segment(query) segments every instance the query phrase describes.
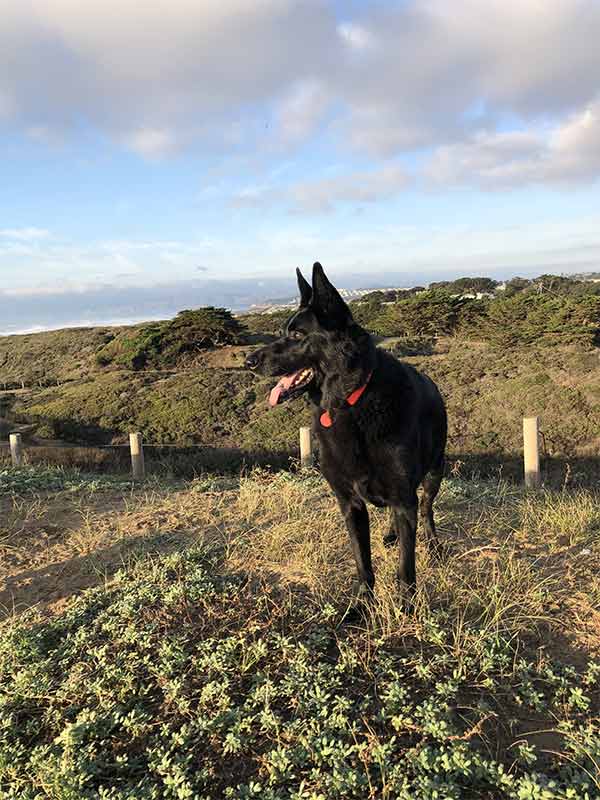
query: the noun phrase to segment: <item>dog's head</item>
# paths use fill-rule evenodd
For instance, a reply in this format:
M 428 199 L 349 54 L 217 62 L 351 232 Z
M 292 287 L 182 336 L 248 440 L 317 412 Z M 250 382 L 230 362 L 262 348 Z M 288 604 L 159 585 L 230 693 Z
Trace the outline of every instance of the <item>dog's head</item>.
M 265 375 L 282 376 L 270 393 L 269 402 L 271 407 L 308 391 L 313 400 L 328 408 L 339 407 L 348 395 L 362 383 L 373 368 L 374 358 L 374 346 L 368 334 L 354 322 L 350 309 L 326 276 L 319 262 L 313 265 L 312 287 L 297 269 L 297 274 L 300 297 L 300 307 L 287 321 L 278 340 L 253 352 L 246 361 L 246 366 Z

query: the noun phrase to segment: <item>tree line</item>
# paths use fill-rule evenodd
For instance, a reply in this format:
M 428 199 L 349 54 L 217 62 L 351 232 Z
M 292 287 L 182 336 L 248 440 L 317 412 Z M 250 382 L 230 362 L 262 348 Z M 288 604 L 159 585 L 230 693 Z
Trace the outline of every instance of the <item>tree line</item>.
M 483 340 L 500 347 L 537 344 L 545 345 L 574 343 L 589 347 L 600 345 L 600 284 L 561 276 L 543 275 L 533 279 L 515 278 L 503 284 L 486 277 L 465 277 L 452 281 L 441 281 L 408 290 L 377 290 L 350 304 L 355 320 L 376 336 L 431 340 L 441 337 L 456 336 L 474 340 Z M 289 314 L 289 310 L 236 317 L 228 309 L 209 306 L 180 312 L 173 320 L 146 324 L 110 335 L 96 354 L 96 362 L 103 367 L 111 365 L 133 369 L 166 368 L 192 362 L 204 350 L 226 344 L 248 343 L 254 334 L 277 335 Z

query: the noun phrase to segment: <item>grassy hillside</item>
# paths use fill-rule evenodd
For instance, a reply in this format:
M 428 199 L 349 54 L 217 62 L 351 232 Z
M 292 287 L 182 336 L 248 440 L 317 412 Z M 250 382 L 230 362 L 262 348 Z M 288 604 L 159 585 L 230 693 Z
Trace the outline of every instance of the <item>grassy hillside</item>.
M 9 396 L 5 412 L 13 421 L 32 424 L 40 437 L 94 443 L 123 442 L 129 430 L 142 429 L 148 442 L 280 449 L 296 445 L 298 426 L 308 423 L 309 411 L 304 399 L 269 410 L 266 400 L 272 379 L 258 379 L 239 367 L 248 348 L 240 347 L 213 351 L 204 363 L 191 370 L 163 372 L 114 370 L 92 372 L 85 377 L 59 386 L 33 390 Z M 434 379 L 445 396 L 449 409 L 451 451 L 455 453 L 517 453 L 521 446 L 521 416 L 532 414 L 541 415 L 545 452 L 557 455 L 592 455 L 598 450 L 600 423 L 600 364 L 596 353 L 573 345 L 551 349 L 515 348 L 502 351 L 489 344 L 450 338 L 438 342 L 428 355 L 403 355 L 414 350 L 395 340 L 386 345 Z M 221 356 L 230 366 L 220 366 Z
M 131 429 L 143 430 L 147 443 L 280 450 L 296 446 L 298 426 L 308 422 L 308 409 L 303 400 L 270 411 L 265 403 L 272 380 L 256 378 L 242 369 L 244 357 L 256 343 L 269 340 L 288 312 L 235 319 L 224 309 L 208 308 L 182 312 L 174 320 L 120 329 L 75 330 L 0 339 L 0 435 L 17 425 L 34 438 L 96 444 L 123 442 Z M 559 278 L 542 294 L 539 285 L 525 283 L 494 297 L 473 298 L 452 294 L 443 286 L 391 301 L 380 291 L 353 305 L 354 316 L 367 328 L 384 338 L 382 345 L 433 377 L 447 400 L 450 424 L 450 450 L 454 455 L 487 453 L 509 455 L 521 451 L 521 416 L 533 414 L 541 416 L 545 454 L 568 457 L 596 455 L 600 441 L 600 363 L 597 345 L 600 328 L 600 298 L 577 282 Z M 487 286 L 477 278 L 473 288 Z M 2 385 L 19 389 L 2 392 Z
M 77 379 L 90 373 L 96 354 L 120 329 L 97 327 L 95 328 L 73 328 L 34 334 L 5 337 L 0 337 L 0 389 L 18 389 L 24 386 L 30 388 L 51 385 Z
M 208 307 L 192 311 L 182 311 L 174 319 L 121 327 L 74 328 L 34 334 L 0 337 L 0 389 L 36 388 L 64 383 L 94 374 L 109 365 L 134 371 L 147 367 L 157 370 L 172 370 L 193 364 L 197 355 L 208 348 L 237 342 L 241 337 L 241 325 L 227 310 Z
M 0 473 L 0 793 L 9 800 L 244 798 L 327 800 L 338 798 L 590 800 L 600 795 L 599 683 L 600 679 L 600 497 L 595 491 L 526 493 L 503 482 L 445 481 L 439 501 L 439 528 L 451 555 L 441 564 L 431 562 L 418 542 L 419 591 L 415 616 L 404 616 L 395 583 L 395 553 L 381 547 L 387 516 L 373 511 L 374 556 L 377 573 L 377 603 L 371 623 L 354 629 L 337 625 L 350 598 L 353 568 L 348 541 L 333 499 L 319 475 L 254 472 L 241 478 L 203 477 L 190 483 L 151 483 L 140 489 L 111 479 L 46 470 Z

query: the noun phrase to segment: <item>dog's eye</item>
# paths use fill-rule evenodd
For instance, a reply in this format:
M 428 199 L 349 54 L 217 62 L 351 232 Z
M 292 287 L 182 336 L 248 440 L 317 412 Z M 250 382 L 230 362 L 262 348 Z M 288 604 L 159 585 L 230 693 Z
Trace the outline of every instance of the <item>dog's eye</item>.
M 291 338 L 296 339 L 300 339 L 304 338 L 304 334 L 300 331 L 298 330 L 294 330 L 289 333 Z

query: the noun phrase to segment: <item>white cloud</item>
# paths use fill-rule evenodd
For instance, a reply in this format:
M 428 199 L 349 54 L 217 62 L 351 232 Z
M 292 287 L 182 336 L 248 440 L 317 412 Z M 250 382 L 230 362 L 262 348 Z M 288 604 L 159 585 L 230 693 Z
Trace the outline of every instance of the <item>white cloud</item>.
M 375 46 L 376 41 L 374 35 L 366 28 L 358 24 L 350 22 L 340 23 L 337 29 L 338 34 L 344 43 L 350 48 L 355 51 L 367 51 Z
M 23 227 L 25 228 L 0 229 L 0 237 L 15 241 L 29 242 L 47 238 L 50 234 L 48 230 L 34 227 Z
M 231 199 L 231 205 L 236 208 L 253 207 L 262 207 L 274 204 L 276 202 L 285 199 L 285 190 L 273 187 L 267 184 L 261 185 L 248 185 L 235 192 Z
M 8 119 L 12 116 L 13 110 L 13 103 L 12 98 L 5 94 L 0 91 L 0 121 L 3 119 Z
M 585 172 L 589 175 L 597 174 L 600 169 L 600 98 L 595 103 L 591 104 L 582 111 L 573 115 L 562 125 L 556 128 L 550 138 L 549 145 L 550 150 L 562 158 L 565 172 L 570 172 L 573 178 L 575 171 Z
M 298 184 L 292 187 L 290 191 L 294 209 L 300 212 L 314 213 L 331 211 L 337 203 L 350 203 L 359 204 L 376 202 L 396 195 L 405 188 L 408 182 L 408 177 L 403 167 L 397 164 L 391 163 L 375 170 L 363 171 Z
M 376 159 L 392 159 L 430 147 L 436 151 L 427 173 L 440 183 L 469 182 L 487 186 L 528 182 L 588 180 L 598 174 L 598 76 L 600 72 L 600 3 L 596 0 L 418 0 L 399 3 L 348 4 L 346 18 L 337 20 L 327 0 L 163 0 L 143 4 L 114 0 L 4 0 L 0 25 L 0 119 L 44 145 L 68 140 L 82 121 L 146 158 L 165 157 L 188 146 L 227 153 L 228 158 L 296 147 L 325 129 L 341 151 L 353 150 Z M 380 176 L 374 187 L 356 188 L 352 179 L 329 179 L 288 190 L 298 209 L 327 209 L 347 196 L 358 203 L 386 195 L 386 180 Z M 239 202 L 256 202 L 256 198 L 240 196 Z M 269 190 L 257 193 L 269 201 Z M 270 192 L 271 203 L 282 193 Z
M 477 121 L 471 118 L 472 107 L 484 104 L 487 125 L 494 128 L 507 113 L 527 123 L 570 113 L 590 102 L 597 91 L 600 71 L 600 4 L 591 0 L 462 0 L 424 0 L 391 7 L 370 7 L 344 28 L 346 43 L 354 30 L 362 33 L 353 39 L 377 42 L 368 59 L 339 59 L 331 78 L 333 94 L 347 109 L 339 130 L 349 132 L 350 142 L 360 151 L 385 156 L 405 150 L 460 140 L 471 133 Z
M 48 291 L 58 293 L 90 290 L 110 282 L 126 287 L 141 287 L 168 279 L 185 280 L 198 276 L 198 265 L 210 265 L 202 275 L 208 277 L 219 273 L 211 267 L 231 245 L 205 237 L 187 241 L 161 239 L 153 240 L 100 240 L 83 244 L 56 235 L 43 237 L 38 229 L 19 229 L 0 231 L 0 273 L 2 277 L 2 291 L 35 292 Z M 14 239 L 14 233 L 20 236 L 28 236 L 33 238 Z
M 52 148 L 60 147 L 66 143 L 66 131 L 64 130 L 45 125 L 30 125 L 25 128 L 25 133 L 27 137 L 33 141 Z
M 142 128 L 128 134 L 123 137 L 126 146 L 144 156 L 151 157 L 158 157 L 163 156 L 176 149 L 176 140 L 172 133 L 166 130 Z
M 153 156 L 172 147 L 171 137 L 177 143 L 190 144 L 198 140 L 220 145 L 223 127 L 240 140 L 240 128 L 251 130 L 253 114 L 264 117 L 266 107 L 298 83 L 324 71 L 329 42 L 335 39 L 335 24 L 324 2 L 292 0 L 201 0 L 159 0 L 144 4 L 111 0 L 35 0 L 4 0 L 0 25 L 0 96 L 11 113 L 13 123 L 29 129 L 70 131 L 74 120 L 86 120 L 117 140 Z
M 597 213 L 586 218 L 550 220 L 543 224 L 491 225 L 428 225 L 424 233 L 424 227 L 356 220 L 356 225 L 344 225 L 335 232 L 331 224 L 303 216 L 290 217 L 286 226 L 258 223 L 243 241 L 225 236 L 193 241 L 162 240 L 126 241 L 100 241 L 86 246 L 53 237 L 41 240 L 39 249 L 28 257 L 6 256 L 0 241 L 0 318 L 3 331 L 15 331 L 36 324 L 53 327 L 79 320 L 104 321 L 117 318 L 164 318 L 189 305 L 223 304 L 238 308 L 247 303 L 293 291 L 293 268 L 308 265 L 318 258 L 340 285 L 357 284 L 357 274 L 362 285 L 373 285 L 368 276 L 394 275 L 384 280 L 387 285 L 408 285 L 436 279 L 436 275 L 565 272 L 595 268 L 600 261 L 600 217 Z M 198 272 L 198 265 L 208 265 L 208 272 Z M 128 269 L 139 261 L 143 269 Z M 394 185 L 397 178 L 387 177 Z
M 279 133 L 284 143 L 293 143 L 306 139 L 313 131 L 322 118 L 330 102 L 330 98 L 322 83 L 314 80 L 308 80 L 293 86 L 291 90 L 281 103 L 277 111 L 277 120 Z
M 356 223 L 332 235 L 331 227 L 308 217 L 291 217 L 286 228 L 259 226 L 242 241 L 220 238 L 192 241 L 96 242 L 85 247 L 69 241 L 47 240 L 42 249 L 28 257 L 5 259 L 0 245 L 0 270 L 4 279 L 0 296 L 31 297 L 83 295 L 106 290 L 118 301 L 120 290 L 130 290 L 128 297 L 164 284 L 207 285 L 247 276 L 255 283 L 257 274 L 272 280 L 292 276 L 294 266 L 309 265 L 318 258 L 333 275 L 390 271 L 400 273 L 407 270 L 418 279 L 419 271 L 437 270 L 457 274 L 495 270 L 568 272 L 596 267 L 600 259 L 600 216 L 596 214 L 572 220 L 549 220 L 544 223 L 511 225 L 429 225 L 425 233 L 422 227 L 397 224 Z M 120 257 L 135 264 L 139 259 L 144 269 L 124 271 L 124 264 Z M 208 272 L 197 273 L 198 264 L 207 265 Z
M 600 99 L 571 116 L 561 124 L 544 131 L 526 131 L 502 133 L 478 132 L 467 141 L 438 148 L 425 167 L 425 175 L 433 182 L 439 184 L 469 184 L 488 189 L 498 189 L 533 184 L 558 184 L 595 181 L 600 175 Z
M 300 182 L 283 187 L 268 185 L 257 185 L 245 187 L 233 195 L 232 202 L 233 207 L 265 207 L 277 205 L 287 207 L 290 212 L 302 214 L 315 214 L 331 212 L 338 204 L 360 204 L 373 203 L 393 197 L 406 188 L 409 178 L 404 168 L 397 163 L 391 162 L 377 169 L 349 172 L 330 177 Z

